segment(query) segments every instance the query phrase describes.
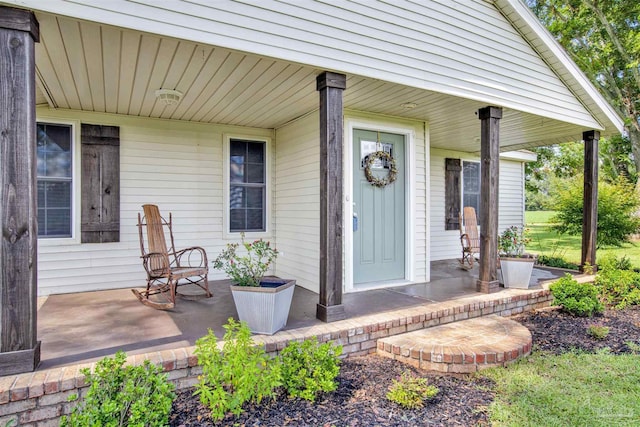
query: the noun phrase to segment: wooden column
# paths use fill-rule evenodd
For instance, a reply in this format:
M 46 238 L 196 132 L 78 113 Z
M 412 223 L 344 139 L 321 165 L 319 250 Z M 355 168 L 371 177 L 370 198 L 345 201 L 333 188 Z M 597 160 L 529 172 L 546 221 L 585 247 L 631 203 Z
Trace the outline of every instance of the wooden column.
M 597 220 L 598 210 L 597 208 L 598 198 L 598 144 L 600 135 L 598 131 L 591 130 L 583 133 L 584 147 L 584 177 L 583 210 L 582 245 L 581 270 L 587 262 L 596 269 Z
M 37 204 L 36 161 L 35 80 L 35 44 L 39 39 L 39 27 L 34 15 L 29 11 L 0 6 L 0 223 L 2 227 L 0 257 L 0 375 L 33 371 L 40 362 L 40 344 L 37 340 Z
M 497 274 L 498 250 L 498 231 L 499 151 L 499 123 L 502 116 L 502 109 L 497 107 L 484 107 L 477 112 L 481 123 L 481 191 L 480 214 L 480 252 L 479 275 L 476 285 L 477 291 L 487 293 L 495 292 L 500 289 Z
M 320 222 L 320 289 L 319 302 L 317 306 L 317 318 L 325 322 L 340 320 L 346 317 L 342 303 L 343 273 L 343 105 L 342 97 L 343 91 L 346 87 L 346 76 L 342 74 L 325 72 L 317 77 L 317 88 L 320 100 L 320 207 L 321 211 Z

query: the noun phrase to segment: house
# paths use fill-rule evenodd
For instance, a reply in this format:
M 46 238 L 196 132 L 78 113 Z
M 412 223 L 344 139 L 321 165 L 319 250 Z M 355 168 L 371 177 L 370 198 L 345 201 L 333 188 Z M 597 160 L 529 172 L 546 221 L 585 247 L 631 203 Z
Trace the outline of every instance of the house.
M 274 273 L 319 293 L 318 316 L 327 321 L 342 318 L 341 293 L 430 280 L 430 261 L 459 256 L 458 214 L 462 205 L 476 205 L 485 235 L 478 285 L 483 292 L 496 290 L 495 253 L 498 229 L 523 222 L 523 163 L 533 158 L 523 149 L 584 138 L 586 150 L 597 153 L 597 137 L 621 132 L 623 123 L 520 0 L 467 0 L 460 2 L 233 1 L 153 2 L 70 0 L 0 0 L 0 116 L 3 139 L 0 219 L 3 223 L 1 310 L 10 327 L 1 328 L 0 365 L 19 354 L 37 358 L 34 299 L 37 295 L 142 286 L 144 273 L 140 263 L 136 219 L 142 203 L 158 204 L 164 213 L 173 212 L 178 246 L 198 244 L 214 255 L 245 232 L 248 239 L 263 238 L 273 241 L 281 252 Z M 9 333 L 21 338 L 5 344 Z M 591 235 L 584 247 L 591 248 L 595 241 Z M 589 212 L 596 203 L 585 197 Z M 222 279 L 221 273 L 212 271 L 211 279 Z

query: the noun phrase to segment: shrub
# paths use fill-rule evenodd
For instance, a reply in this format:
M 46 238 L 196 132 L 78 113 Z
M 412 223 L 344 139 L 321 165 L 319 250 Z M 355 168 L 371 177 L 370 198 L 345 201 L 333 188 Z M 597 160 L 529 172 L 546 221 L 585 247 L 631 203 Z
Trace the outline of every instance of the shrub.
M 60 426 L 93 426 L 97 425 L 112 426 L 163 426 L 168 425 L 168 419 L 174 397 L 174 385 L 169 383 L 159 367 L 152 365 L 147 359 L 142 366 L 129 366 L 123 367 L 126 357 L 125 353 L 119 351 L 114 358 L 105 358 L 98 362 L 94 374 L 88 369 L 81 370 L 89 387 L 85 397 L 72 411 L 69 417 L 62 417 Z M 78 395 L 72 395 L 69 400 L 76 400 Z
M 342 346 L 334 346 L 329 343 L 319 344 L 315 337 L 301 343 L 292 341 L 281 351 L 282 363 L 282 376 L 283 384 L 289 395 L 293 397 L 299 397 L 314 402 L 319 392 L 330 392 L 337 388 L 336 378 L 339 372 L 339 357 L 342 352 Z
M 622 179 L 614 183 L 598 182 L 598 202 L 597 241 L 599 246 L 606 245 L 619 246 L 628 240 L 634 234 L 640 232 L 640 218 L 635 214 L 640 206 L 640 199 L 631 184 Z M 551 227 L 562 234 L 580 235 L 582 231 L 583 211 L 583 184 L 582 177 L 578 176 L 571 180 L 563 180 L 563 187 L 556 189 L 554 199 L 554 209 L 559 212 L 549 221 L 557 223 Z
M 278 360 L 269 358 L 262 347 L 254 346 L 251 337 L 251 333 L 246 323 L 229 318 L 225 327 L 224 343 L 222 349 L 218 348 L 216 335 L 209 329 L 208 334 L 196 341 L 195 353 L 202 368 L 203 372 L 197 385 L 195 394 L 200 396 L 201 402 L 210 408 L 213 419 L 218 420 L 222 419 L 228 411 L 236 415 L 240 415 L 244 402 L 252 402 L 259 403 L 264 397 L 274 397 L 276 387 L 280 386 L 280 365 Z
M 575 270 L 579 270 L 579 265 L 566 261 L 563 257 L 555 256 L 542 255 L 538 255 L 537 260 L 538 264 L 547 266 L 552 267 L 568 269 Z
M 610 332 L 610 328 L 606 326 L 597 324 L 593 324 L 588 326 L 587 331 L 589 335 L 596 339 L 601 340 L 605 339 L 609 333 Z
M 597 273 L 595 283 L 598 287 L 601 295 L 603 299 L 607 304 L 619 309 L 625 308 L 630 305 L 636 305 L 640 304 L 640 273 L 631 270 L 630 260 L 626 257 L 619 258 L 611 257 L 604 257 L 600 264 L 600 269 Z
M 429 385 L 426 378 L 417 377 L 405 370 L 398 381 L 394 379 L 386 395 L 389 400 L 394 402 L 407 409 L 423 408 L 424 401 L 433 398 L 439 393 L 439 389 L 435 386 Z
M 554 303 L 562 305 L 563 309 L 572 314 L 578 316 L 592 316 L 593 314 L 602 312 L 604 308 L 598 297 L 598 290 L 592 283 L 578 283 L 569 273 L 564 276 L 550 286 L 550 289 L 554 297 Z

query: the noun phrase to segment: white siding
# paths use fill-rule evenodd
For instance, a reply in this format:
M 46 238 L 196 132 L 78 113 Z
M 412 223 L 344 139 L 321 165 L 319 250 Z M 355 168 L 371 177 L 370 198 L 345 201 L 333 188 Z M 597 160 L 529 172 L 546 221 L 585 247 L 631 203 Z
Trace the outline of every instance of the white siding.
M 460 158 L 464 160 L 479 160 L 479 157 L 466 153 L 436 149 L 431 149 L 431 209 L 430 216 L 431 238 L 431 260 L 460 258 L 461 253 L 460 236 L 459 230 L 445 230 L 445 158 Z M 522 226 L 524 222 L 524 178 L 523 163 L 509 160 L 500 160 L 499 198 L 499 229 L 502 230 L 510 225 Z
M 33 9 L 227 48 L 355 75 L 369 77 L 509 108 L 593 128 L 601 128 L 599 124 L 492 2 L 480 0 L 446 1 L 422 1 L 398 0 L 393 2 L 349 1 L 265 1 L 244 3 L 228 1 L 192 1 L 166 0 L 160 8 L 155 0 L 130 1 L 126 0 L 99 1 L 91 0 L 11 0 L 6 2 Z M 432 117 L 431 122 L 440 120 Z
M 298 285 L 319 293 L 319 261 L 320 187 L 319 114 L 316 112 L 276 130 L 275 175 L 276 196 L 275 201 L 276 246 L 280 252 L 276 265 L 276 273 L 279 277 L 296 279 Z
M 224 134 L 273 138 L 272 130 L 230 127 L 154 119 L 143 119 L 126 116 L 42 109 L 37 109 L 38 120 L 76 120 L 87 123 L 120 126 L 121 203 L 120 243 L 84 244 L 61 240 L 55 241 L 40 238 L 38 252 L 38 286 L 40 295 L 58 293 L 145 286 L 145 274 L 140 260 L 137 217 L 143 203 L 158 204 L 164 217 L 173 212 L 174 232 L 177 248 L 196 245 L 203 246 L 212 260 L 229 241 L 223 238 L 223 172 L 222 143 Z M 224 273 L 210 269 L 210 279 L 223 279 Z M 271 232 L 266 238 L 274 238 Z

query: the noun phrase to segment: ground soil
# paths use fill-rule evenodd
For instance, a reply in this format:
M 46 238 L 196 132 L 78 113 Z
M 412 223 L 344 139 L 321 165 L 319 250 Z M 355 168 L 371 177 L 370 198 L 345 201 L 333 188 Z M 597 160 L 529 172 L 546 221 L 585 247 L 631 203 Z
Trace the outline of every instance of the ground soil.
M 193 389 L 180 391 L 174 403 L 170 419 L 170 426 L 413 426 L 468 426 L 489 425 L 486 409 L 493 399 L 493 382 L 478 376 L 453 377 L 421 372 L 391 359 L 372 355 L 343 359 L 336 392 L 321 395 L 314 404 L 300 399 L 289 399 L 284 396 L 256 405 L 247 405 L 244 412 L 238 417 L 230 416 L 216 423 L 211 421 L 208 411 L 193 394 Z M 616 354 L 632 352 L 627 343 L 631 340 L 640 345 L 640 310 L 628 309 L 624 311 L 607 311 L 602 315 L 590 318 L 573 317 L 558 310 L 549 310 L 520 315 L 514 318 L 531 330 L 535 349 L 557 354 L 575 349 L 590 352 L 606 347 Z M 387 400 L 385 396 L 389 385 L 406 370 L 428 378 L 430 384 L 437 386 L 441 392 L 421 409 L 406 410 Z M 606 338 L 599 340 L 589 335 L 588 326 L 594 324 L 608 326 L 610 330 Z

